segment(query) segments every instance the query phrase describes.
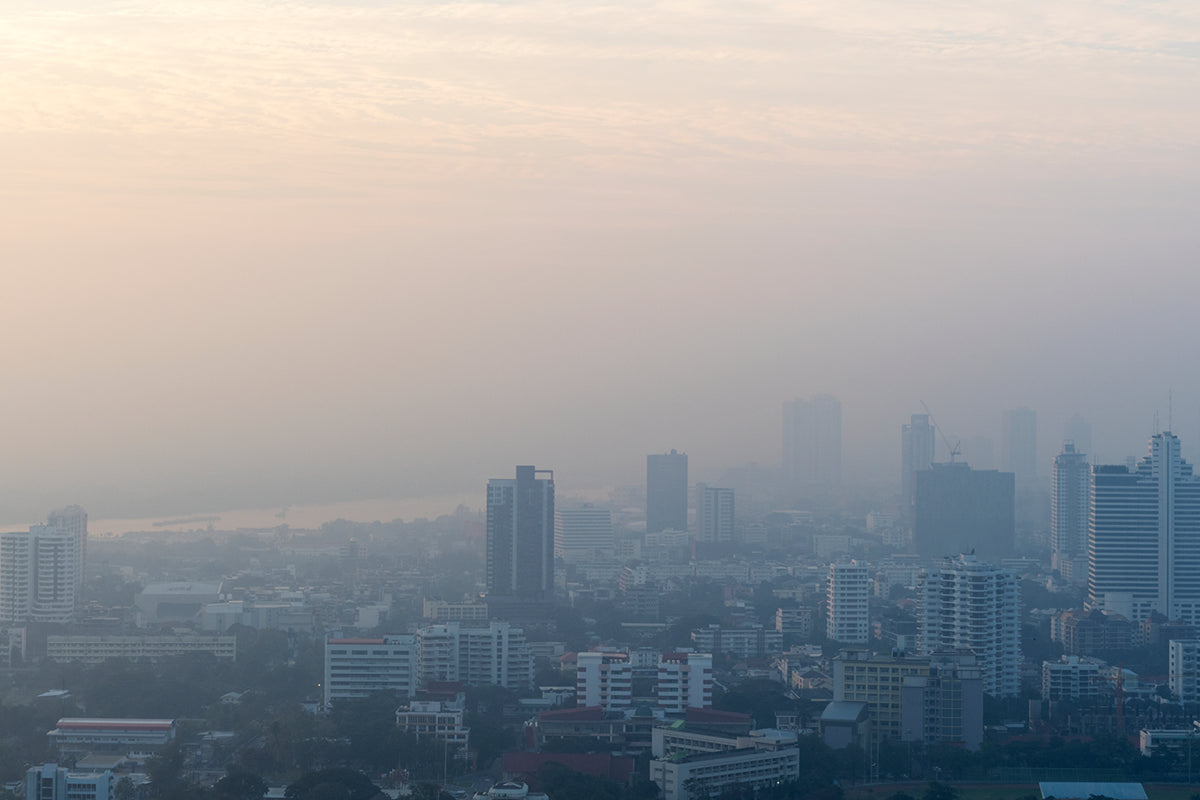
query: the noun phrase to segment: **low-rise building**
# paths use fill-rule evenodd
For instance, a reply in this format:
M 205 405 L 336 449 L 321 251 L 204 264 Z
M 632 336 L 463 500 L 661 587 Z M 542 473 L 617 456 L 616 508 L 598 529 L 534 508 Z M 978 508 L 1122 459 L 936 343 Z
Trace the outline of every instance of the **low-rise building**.
M 80 662 L 86 664 L 97 664 L 114 659 L 124 659 L 133 661 L 146 660 L 150 661 L 194 653 L 209 653 L 217 658 L 232 660 L 236 658 L 236 636 L 179 634 L 181 635 L 143 635 L 126 636 L 104 635 L 52 635 L 47 637 L 47 658 L 58 663 Z
M 1042 670 L 1042 700 L 1090 700 L 1100 695 L 1102 683 L 1100 678 L 1101 662 L 1083 657 L 1064 654 L 1058 661 L 1043 661 Z
M 714 654 L 722 654 L 729 653 L 738 658 L 757 658 L 777 653 L 782 650 L 782 634 L 776 630 L 765 629 L 760 625 L 754 625 L 735 627 L 726 627 L 716 624 L 690 632 L 692 643 L 698 651 Z
M 175 719 L 62 718 L 48 735 L 51 745 L 60 757 L 83 755 L 89 753 L 115 754 L 138 753 L 154 753 L 174 739 L 176 731 Z
M 437 701 L 412 701 L 409 705 L 400 707 L 396 713 L 396 724 L 402 731 L 415 734 L 419 738 L 435 738 L 459 747 L 465 752 L 468 746 L 469 729 L 463 725 L 464 711 L 461 705 L 444 703 Z
M 418 683 L 418 647 L 416 637 L 411 635 L 398 635 L 378 638 L 338 638 L 327 641 L 325 653 L 324 705 L 327 710 L 337 700 L 347 698 L 363 698 L 377 692 L 393 692 L 405 698 L 414 696 Z
M 781 731 L 764 730 L 751 732 L 750 736 L 736 738 L 734 749 L 709 752 L 689 752 L 681 749 L 650 761 L 650 778 L 662 792 L 664 800 L 693 800 L 698 797 L 719 795 L 728 787 L 737 786 L 755 789 L 798 779 L 799 773 L 799 751 L 795 734 Z
M 106 770 L 101 772 L 68 769 L 53 762 L 29 768 L 26 772 L 24 800 L 111 800 L 116 781 L 111 771 Z

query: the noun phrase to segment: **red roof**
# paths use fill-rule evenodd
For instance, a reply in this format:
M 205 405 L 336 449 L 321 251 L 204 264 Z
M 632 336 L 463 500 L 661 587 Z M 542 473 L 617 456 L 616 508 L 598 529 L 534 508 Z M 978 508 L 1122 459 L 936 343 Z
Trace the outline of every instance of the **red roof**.
M 502 769 L 506 776 L 533 776 L 545 763 L 556 763 L 583 774 L 612 780 L 626 785 L 631 781 L 635 763 L 633 758 L 629 757 L 614 756 L 609 753 L 545 753 L 511 752 L 503 754 Z
M 170 730 L 175 723 L 171 720 L 102 720 L 64 719 L 58 721 L 56 728 L 60 730 L 68 729 L 73 730 L 87 730 L 91 729 L 102 730 L 120 729 L 155 730 Z

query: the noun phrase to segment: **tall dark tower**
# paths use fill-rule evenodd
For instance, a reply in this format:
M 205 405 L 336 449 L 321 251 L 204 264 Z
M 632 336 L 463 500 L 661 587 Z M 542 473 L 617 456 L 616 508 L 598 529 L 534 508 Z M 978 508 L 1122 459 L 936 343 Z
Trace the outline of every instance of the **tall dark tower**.
M 652 533 L 667 530 L 687 531 L 688 467 L 687 453 L 680 453 L 673 449 L 668 454 L 647 455 L 647 494 L 646 531 Z
M 554 492 L 553 471 L 538 470 L 533 466 L 516 466 L 516 479 L 490 479 L 487 489 L 487 589 L 489 598 L 507 598 L 529 602 L 548 602 L 553 598 L 554 580 Z

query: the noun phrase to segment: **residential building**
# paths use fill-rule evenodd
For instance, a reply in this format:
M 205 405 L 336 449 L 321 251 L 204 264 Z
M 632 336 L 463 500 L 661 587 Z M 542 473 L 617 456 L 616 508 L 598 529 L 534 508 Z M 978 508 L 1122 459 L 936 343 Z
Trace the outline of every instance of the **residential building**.
M 477 601 L 451 602 L 425 598 L 423 604 L 423 618 L 432 622 L 487 622 L 490 618 L 488 607 L 485 602 Z
M 647 455 L 646 512 L 646 533 L 655 533 L 666 530 L 684 531 L 688 530 L 688 455 L 672 449 L 669 453 Z
M 999 697 L 1017 696 L 1020 688 L 1020 615 L 1018 577 L 1013 573 L 982 561 L 973 555 L 959 555 L 926 572 L 918 583 L 918 648 L 922 654 L 944 651 L 969 650 L 978 656 L 985 693 Z
M 1051 525 L 1050 529 L 1051 567 L 1071 576 L 1072 582 L 1086 581 L 1086 570 L 1091 470 L 1085 453 L 1077 450 L 1073 442 L 1065 442 L 1062 453 L 1054 458 L 1051 498 Z M 1083 568 L 1079 568 L 1075 562 L 1082 562 Z
M 1169 640 L 1169 685 L 1171 693 L 1177 701 L 1184 703 L 1194 703 L 1200 701 L 1200 639 Z
M 712 707 L 714 680 L 713 676 L 712 655 L 708 653 L 677 652 L 663 654 L 658 662 L 657 679 L 657 691 L 658 705 L 669 714 L 683 714 L 688 708 L 705 709 Z
M 334 701 L 345 698 L 362 698 L 378 692 L 393 692 L 405 698 L 414 696 L 418 686 L 419 668 L 419 652 L 416 635 L 396 635 L 379 638 L 336 638 L 328 640 L 325 651 L 324 708 L 329 709 Z
M 585 707 L 598 706 L 606 712 L 629 707 L 632 703 L 632 691 L 633 669 L 629 653 L 612 651 L 593 651 L 577 653 L 576 696 L 578 705 Z
M 116 779 L 110 770 L 98 771 L 70 769 L 54 763 L 49 763 L 32 767 L 26 770 L 24 796 L 25 800 L 111 800 L 114 794 Z
M 1013 549 L 1015 537 L 1015 486 L 1013 473 L 976 470 L 961 462 L 947 464 L 933 464 L 930 469 L 916 473 L 913 531 L 914 547 L 917 553 L 925 557 L 940 558 L 956 552 L 968 552 L 973 549 L 982 556 L 1007 556 Z
M 735 537 L 735 501 L 733 489 L 714 487 L 702 483 L 697 485 L 697 542 L 733 542 Z
M 811 637 L 813 630 L 813 613 L 811 608 L 802 606 L 794 607 L 781 607 L 776 610 L 776 631 L 785 636 L 789 636 L 799 639 L 806 640 Z
M 236 637 L 231 635 L 205 635 L 185 633 L 174 635 L 138 635 L 128 636 L 106 635 L 51 635 L 47 637 L 47 659 L 59 663 L 77 662 L 92 665 L 115 659 L 135 661 L 152 661 L 194 653 L 208 653 L 217 658 L 231 661 L 236 658 Z
M 844 644 L 863 644 L 869 641 L 870 633 L 869 601 L 872 585 L 872 572 L 866 565 L 854 560 L 830 563 L 827 583 L 826 600 L 827 615 L 826 636 L 831 640 Z
M 1180 440 L 1169 431 L 1151 436 L 1147 455 L 1132 469 L 1127 466 L 1093 466 L 1088 547 L 1089 554 L 1088 607 L 1116 612 L 1138 623 L 1155 611 L 1169 619 L 1191 624 L 1200 623 L 1200 478 L 1194 475 L 1192 466 L 1180 456 Z
M 87 522 L 87 512 L 77 504 L 53 510 L 48 516 L 47 524 L 51 527 L 69 534 L 74 538 L 75 576 L 75 600 L 77 608 L 82 602 L 84 589 L 86 582 Z
M 1100 672 L 1102 662 L 1074 655 L 1065 655 L 1056 661 L 1042 661 L 1042 700 L 1057 700 L 1088 701 L 1100 696 L 1102 686 Z
M 828 490 L 837 487 L 841 480 L 842 456 L 842 409 L 840 401 L 830 395 L 815 395 L 807 399 L 797 399 L 783 403 L 782 445 L 782 461 L 784 476 L 790 488 L 803 494 L 815 489 Z
M 615 541 L 611 510 L 586 504 L 580 507 L 566 508 L 557 508 L 555 512 L 555 532 L 554 555 L 568 563 L 591 560 L 613 558 L 615 551 Z
M 26 531 L 0 532 L 0 624 L 34 622 L 62 624 L 72 621 L 76 606 L 79 561 L 76 550 L 81 541 L 74 532 L 49 525 L 33 525 Z
M 533 657 L 523 629 L 506 622 L 472 624 L 453 622 L 423 627 L 417 632 L 419 673 L 422 683 L 434 681 L 455 681 L 475 686 L 496 685 L 515 691 L 523 691 L 533 685 Z
M 1004 411 L 1002 417 L 1001 456 L 1001 469 L 1014 474 L 1017 481 L 1023 483 L 1036 478 L 1038 473 L 1037 446 L 1037 420 L 1035 411 L 1026 407 Z
M 1065 653 L 1069 655 L 1087 655 L 1104 652 L 1129 650 L 1135 646 L 1137 638 L 1136 626 L 1127 618 L 1115 613 L 1105 613 L 1099 610 L 1090 611 L 1067 610 L 1051 618 L 1051 639 L 1062 644 Z
M 731 627 L 714 624 L 706 628 L 696 629 L 691 632 L 691 640 L 694 647 L 701 652 L 717 654 L 731 653 L 734 657 L 743 659 L 760 657 L 780 652 L 782 648 L 782 634 L 775 630 L 765 629 L 760 625 Z
M 553 471 L 538 470 L 533 466 L 517 466 L 515 479 L 490 479 L 487 488 L 487 550 L 486 567 L 488 596 L 544 604 L 552 599 L 554 587 L 554 529 L 555 509 Z

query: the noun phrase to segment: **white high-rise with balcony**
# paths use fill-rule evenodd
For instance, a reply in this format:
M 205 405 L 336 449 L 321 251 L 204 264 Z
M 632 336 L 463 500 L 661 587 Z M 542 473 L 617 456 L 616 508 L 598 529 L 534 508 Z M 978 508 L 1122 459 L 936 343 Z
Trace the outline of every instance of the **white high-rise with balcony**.
M 842 644 L 863 644 L 869 640 L 869 599 L 871 594 L 872 574 L 866 565 L 854 560 L 830 563 L 827 585 L 827 622 L 826 637 Z
M 51 623 L 65 623 L 71 621 L 75 610 L 77 593 L 77 537 L 73 532 L 48 525 L 33 525 L 28 530 L 0 533 L 0 623 L 42 622 Z
M 633 666 L 628 653 L 621 651 L 590 651 L 577 654 L 577 675 L 576 700 L 578 705 L 584 707 L 602 707 L 605 711 L 629 707 L 632 703 Z
M 982 673 L 984 692 L 1001 698 L 1019 694 L 1021 664 L 1018 577 L 1012 572 L 978 560 L 974 555 L 959 555 L 922 574 L 918 581 L 918 650 L 925 655 L 943 651 L 970 650 L 975 654 Z
M 664 653 L 659 660 L 657 678 L 657 689 L 658 703 L 668 714 L 684 714 L 688 708 L 712 708 L 713 682 L 712 654 L 703 653 L 678 652 L 674 653 Z

